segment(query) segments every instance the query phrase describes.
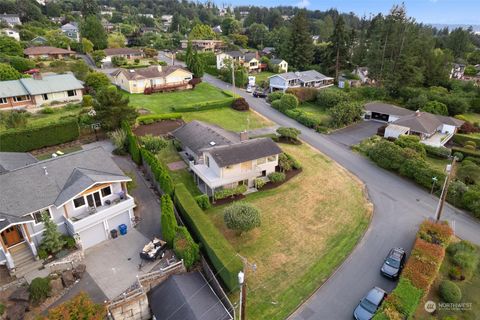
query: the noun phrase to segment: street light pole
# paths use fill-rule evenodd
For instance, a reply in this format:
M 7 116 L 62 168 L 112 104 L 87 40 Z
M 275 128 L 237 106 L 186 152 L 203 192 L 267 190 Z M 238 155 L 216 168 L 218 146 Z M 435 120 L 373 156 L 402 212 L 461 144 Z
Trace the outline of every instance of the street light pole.
M 447 175 L 444 182 L 441 194 L 437 208 L 436 213 L 436 222 L 439 222 L 440 220 L 444 205 L 446 198 L 448 192 L 449 182 L 453 173 L 454 173 L 454 169 L 456 161 L 456 157 L 453 157 L 452 163 L 446 167 Z
M 235 74 L 234 65 L 234 61 L 232 58 L 231 62 L 232 61 L 231 65 L 232 71 L 232 88 L 233 96 L 235 99 Z
M 239 311 L 239 320 L 243 320 L 245 316 L 245 303 L 244 298 L 245 300 L 244 284 L 245 276 L 244 272 L 240 271 L 238 274 L 238 279 L 240 287 L 240 292 Z
M 432 181 L 433 181 L 431 190 L 430 194 L 433 194 L 434 187 L 436 183 L 438 180 L 438 178 L 434 176 L 432 179 Z

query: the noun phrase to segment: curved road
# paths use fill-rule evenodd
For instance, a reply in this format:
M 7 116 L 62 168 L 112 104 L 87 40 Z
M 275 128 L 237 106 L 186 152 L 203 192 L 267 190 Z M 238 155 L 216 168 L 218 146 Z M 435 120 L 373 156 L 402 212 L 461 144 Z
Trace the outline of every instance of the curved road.
M 340 164 L 363 181 L 367 189 L 370 199 L 374 206 L 374 214 L 369 229 L 354 251 L 329 279 L 295 312 L 291 315 L 290 319 L 352 319 L 352 312 L 361 297 L 373 286 L 381 287 L 389 292 L 395 287 L 396 283 L 384 278 L 378 272 L 385 256 L 390 248 L 400 246 L 410 251 L 419 225 L 424 219 L 433 218 L 438 201 L 437 197 L 433 196 L 415 184 L 391 172 L 381 169 L 364 157 L 351 151 L 348 147 L 336 142 L 327 135 L 320 134 L 302 125 L 272 108 L 262 99 L 257 99 L 242 90 L 236 91 L 247 100 L 252 109 L 281 126 L 293 127 L 302 131 L 301 139 L 308 143 Z M 480 224 L 465 213 L 447 204 L 444 209 L 442 219 L 448 221 L 458 236 L 480 245 Z M 230 85 L 206 73 L 203 80 L 223 89 L 231 89 Z

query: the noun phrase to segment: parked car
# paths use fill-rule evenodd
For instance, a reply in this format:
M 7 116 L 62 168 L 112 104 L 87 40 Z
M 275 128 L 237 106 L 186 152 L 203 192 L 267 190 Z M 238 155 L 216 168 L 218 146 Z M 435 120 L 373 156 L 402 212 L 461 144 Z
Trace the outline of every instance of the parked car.
M 385 259 L 383 264 L 381 268 L 381 273 L 385 276 L 390 278 L 395 279 L 399 277 L 400 273 L 404 266 L 406 258 L 406 254 L 404 248 L 392 248 L 389 253 Z
M 262 90 L 261 90 L 258 89 L 253 92 L 253 97 L 260 98 L 266 98 L 267 96 L 266 92 Z
M 254 89 L 254 86 L 253 86 L 249 84 L 248 86 L 247 84 L 246 92 L 248 93 L 252 93 Z
M 375 287 L 370 290 L 366 296 L 360 300 L 360 302 L 354 311 L 353 315 L 356 320 L 368 320 L 372 319 L 375 313 L 381 305 L 385 298 L 386 298 L 387 294 L 382 288 Z

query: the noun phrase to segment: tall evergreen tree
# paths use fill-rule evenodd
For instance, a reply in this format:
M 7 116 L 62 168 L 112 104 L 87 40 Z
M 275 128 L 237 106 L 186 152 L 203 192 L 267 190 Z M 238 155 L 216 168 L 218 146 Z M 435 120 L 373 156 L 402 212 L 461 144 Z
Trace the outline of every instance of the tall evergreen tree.
M 291 21 L 291 26 L 288 44 L 288 60 L 290 64 L 296 68 L 303 70 L 307 69 L 312 64 L 314 49 L 311 35 L 309 31 L 309 24 L 305 10 L 300 10 Z
M 82 37 L 86 38 L 92 42 L 95 50 L 101 50 L 107 48 L 107 36 L 103 26 L 97 16 L 89 15 L 91 16 L 87 16 L 80 26 L 80 30 Z
M 203 76 L 204 72 L 204 66 L 203 59 L 199 56 L 197 51 L 194 51 L 192 59 L 190 71 L 192 72 L 195 78 L 200 78 Z
M 330 47 L 330 55 L 335 63 L 335 79 L 338 80 L 340 69 L 346 65 L 348 56 L 348 39 L 349 39 L 344 20 L 342 16 L 338 16 L 333 32 L 329 40 L 331 44 Z
M 82 16 L 86 18 L 87 17 L 93 15 L 98 15 L 100 11 L 98 5 L 97 0 L 82 0 L 82 4 L 81 8 Z

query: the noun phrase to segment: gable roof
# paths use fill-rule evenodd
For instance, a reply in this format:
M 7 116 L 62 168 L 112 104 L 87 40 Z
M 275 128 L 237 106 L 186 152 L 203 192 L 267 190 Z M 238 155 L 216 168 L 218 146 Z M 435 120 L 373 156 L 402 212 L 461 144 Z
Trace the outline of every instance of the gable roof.
M 65 31 L 69 30 L 67 31 L 74 30 L 72 31 L 77 30 L 78 32 L 78 26 L 77 24 L 73 22 L 74 23 L 68 23 L 61 26 L 61 30 Z
M 223 167 L 269 156 L 280 154 L 282 151 L 272 139 L 268 138 L 258 138 L 240 142 L 234 144 L 208 148 L 202 151 L 210 153 L 213 158 L 219 167 Z
M 31 221 L 33 222 L 34 221 L 31 216 L 23 217 L 17 217 L 7 214 L 0 212 L 0 232 L 9 227 L 13 224 L 17 224 Z
M 120 181 L 130 181 L 129 177 L 125 176 L 112 159 L 110 155 L 100 147 L 92 149 L 81 151 L 34 163 L 5 173 L 0 175 L 0 205 L 1 211 L 7 214 L 18 217 L 61 202 L 69 196 L 74 196 L 84 191 L 89 182 Z
M 9 80 L 7 81 L 1 81 L 0 84 L 0 98 L 3 98 L 17 96 L 27 95 L 29 94 L 27 90 L 22 84 L 19 80 Z
M 270 59 L 269 63 L 270 62 L 272 64 L 277 65 L 285 61 L 284 59 Z
M 412 114 L 406 115 L 393 122 L 394 124 L 410 128 L 412 131 L 429 134 L 434 133 L 440 126 L 444 124 L 451 125 L 458 127 L 462 125 L 463 121 L 454 118 L 432 114 L 427 112 L 423 112 L 417 111 Z
M 287 81 L 290 80 L 298 79 L 302 82 L 309 82 L 325 80 L 331 80 L 334 78 L 328 77 L 314 70 L 307 70 L 309 71 L 295 72 L 290 72 L 279 74 L 274 75 L 269 77 L 269 78 L 276 77 L 280 77 Z
M 24 78 L 19 80 L 24 87 L 30 95 L 36 95 L 46 93 L 59 92 L 71 90 L 76 90 L 84 88 L 78 79 L 76 79 L 74 75 L 69 73 L 64 74 L 56 74 L 43 76 L 42 79 Z M 1 88 L 1 81 L 0 86 Z
M 129 48 L 106 48 L 108 49 L 104 49 L 106 56 L 119 55 L 127 55 L 129 54 L 138 55 L 143 53 L 143 51 L 139 49 Z
M 32 47 L 29 47 L 24 50 L 24 54 L 27 55 L 43 55 L 62 54 L 75 54 L 75 52 L 70 50 L 62 49 L 64 48 L 59 48 L 48 46 L 36 46 Z
M 181 274 L 172 275 L 166 280 L 149 291 L 148 296 L 149 303 L 154 315 L 157 320 L 196 320 L 205 319 L 228 320 L 233 319 L 200 272 L 197 271 Z
M 0 174 L 9 171 L 22 167 L 29 165 L 38 161 L 34 156 L 29 153 L 17 152 L 0 152 Z
M 36 43 L 46 43 L 48 40 L 45 38 L 41 36 L 38 36 L 34 38 L 29 42 Z
M 200 157 L 201 153 L 201 150 L 212 146 L 212 142 L 215 145 L 226 145 L 236 143 L 240 141 L 239 135 L 233 132 L 228 131 L 220 127 L 200 121 L 195 120 L 188 123 L 177 129 L 172 132 L 172 135 L 180 141 L 184 147 L 187 147 Z
M 117 76 L 122 73 L 128 80 L 136 80 L 145 79 L 158 78 L 165 77 L 178 70 L 184 71 L 190 74 L 192 74 L 191 72 L 181 67 L 181 66 L 176 65 L 174 66 L 164 66 L 166 67 L 158 66 L 150 66 L 145 68 L 133 69 L 128 70 L 123 68 L 118 69 L 112 73 L 112 76 Z
M 411 110 L 400 107 L 394 105 L 381 102 L 371 102 L 364 105 L 365 110 L 378 113 L 385 114 L 400 116 L 404 116 L 414 114 L 415 112 Z
M 246 54 L 244 52 L 237 50 L 235 51 L 229 51 L 225 52 L 225 54 L 233 58 L 237 58 L 242 57 Z

